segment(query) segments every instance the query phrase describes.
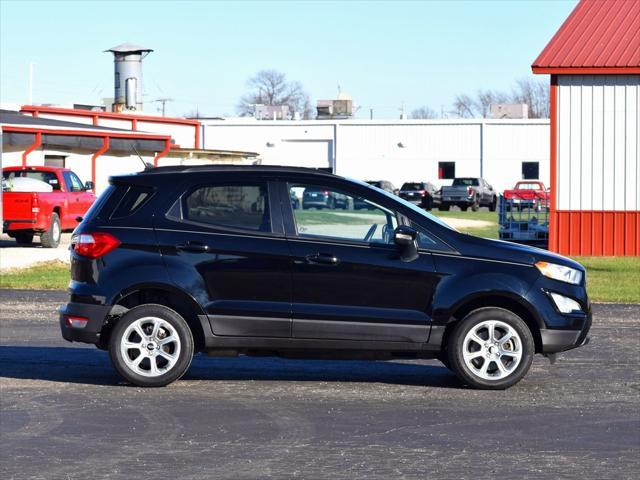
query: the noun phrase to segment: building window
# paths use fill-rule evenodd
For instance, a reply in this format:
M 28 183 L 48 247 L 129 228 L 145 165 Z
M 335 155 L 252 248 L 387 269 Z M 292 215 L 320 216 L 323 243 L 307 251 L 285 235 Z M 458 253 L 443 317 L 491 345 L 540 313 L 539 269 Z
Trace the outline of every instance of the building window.
M 455 162 L 439 162 L 438 167 L 438 179 L 455 179 Z
M 522 179 L 526 180 L 533 179 L 539 179 L 539 162 L 522 162 Z

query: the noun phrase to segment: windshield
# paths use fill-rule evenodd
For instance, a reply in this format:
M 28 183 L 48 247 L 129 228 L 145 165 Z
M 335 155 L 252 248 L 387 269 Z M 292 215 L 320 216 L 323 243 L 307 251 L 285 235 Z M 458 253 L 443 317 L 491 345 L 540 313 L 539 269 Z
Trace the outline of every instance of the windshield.
M 415 191 L 424 189 L 424 187 L 422 183 L 404 183 L 401 188 L 401 190 L 410 191 Z
M 456 178 L 453 182 L 452 186 L 478 186 L 479 184 L 478 179 L 476 178 Z
M 450 230 L 457 231 L 457 230 L 439 218 L 429 213 L 415 205 L 409 202 L 408 202 L 397 196 L 384 190 L 378 188 L 377 191 L 383 194 L 396 202 L 402 203 L 405 207 L 410 209 L 421 216 L 426 218 Z M 358 184 L 366 187 L 371 188 L 371 185 L 356 179 L 348 178 L 348 180 Z

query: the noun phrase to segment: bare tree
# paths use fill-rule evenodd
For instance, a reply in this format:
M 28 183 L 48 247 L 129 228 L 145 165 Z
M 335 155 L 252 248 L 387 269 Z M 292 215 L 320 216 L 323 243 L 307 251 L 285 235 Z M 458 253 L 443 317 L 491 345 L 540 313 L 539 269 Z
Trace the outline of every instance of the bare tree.
M 549 118 L 550 113 L 549 90 L 547 83 L 543 80 L 536 80 L 529 78 L 522 78 L 516 82 L 516 85 L 513 91 L 511 99 L 513 103 L 526 103 L 529 107 L 529 118 Z
M 313 113 L 309 96 L 305 91 L 301 83 L 294 81 L 288 81 L 283 73 L 273 70 L 261 70 L 247 81 L 247 85 L 249 92 L 244 95 L 237 106 L 238 113 L 242 116 L 246 116 L 253 115 L 255 105 L 279 106 L 288 105 L 290 113 L 300 112 L 303 118 L 307 119 L 311 118 Z
M 474 101 L 470 96 L 465 94 L 456 96 L 453 106 L 454 113 L 461 118 L 474 118 L 476 115 Z
M 432 109 L 427 106 L 422 106 L 418 108 L 411 111 L 410 118 L 415 119 L 433 119 L 438 118 L 438 114 Z
M 488 117 L 490 114 L 490 108 L 491 104 L 504 103 L 509 103 L 509 95 L 503 92 L 492 90 L 479 90 L 474 101 L 474 110 L 477 116 L 484 118 Z
M 479 90 L 474 97 L 465 94 L 456 96 L 453 106 L 453 113 L 460 118 L 487 118 L 490 114 L 490 106 L 493 104 L 504 103 L 524 103 L 528 105 L 529 109 L 529 118 L 548 118 L 549 114 L 549 92 L 545 81 L 526 78 L 517 81 L 511 93 L 495 90 Z

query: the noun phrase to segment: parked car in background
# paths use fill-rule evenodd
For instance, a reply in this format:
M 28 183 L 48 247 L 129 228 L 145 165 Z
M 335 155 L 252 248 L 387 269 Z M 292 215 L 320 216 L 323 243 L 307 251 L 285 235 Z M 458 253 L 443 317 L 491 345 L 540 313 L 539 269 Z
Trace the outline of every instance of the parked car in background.
M 78 225 L 78 218 L 83 217 L 95 200 L 92 182 L 82 183 L 77 175 L 69 169 L 55 167 L 35 166 L 33 167 L 8 167 L 3 169 L 2 187 L 3 203 L 3 231 L 21 244 L 31 244 L 35 235 L 39 235 L 42 246 L 48 248 L 54 248 L 58 246 L 63 231 L 71 231 Z M 22 191 L 14 191 L 13 184 L 20 184 L 23 178 L 32 180 L 33 189 L 18 188 Z M 38 182 L 50 188 L 38 188 L 34 182 Z
M 510 200 L 513 207 L 521 209 L 530 208 L 539 211 L 543 209 L 548 209 L 549 205 L 549 191 L 545 186 L 543 182 L 536 180 L 518 181 L 514 188 L 509 190 L 504 191 L 503 196 L 505 200 Z
M 442 188 L 442 198 L 440 210 L 449 210 L 451 206 L 456 205 L 460 208 L 465 211 L 470 207 L 473 211 L 477 211 L 480 207 L 484 206 L 488 207 L 490 211 L 495 211 L 497 204 L 497 195 L 492 186 L 482 178 L 476 177 L 467 177 L 463 178 L 455 178 L 451 186 L 446 186 Z
M 383 190 L 392 194 L 398 194 L 399 190 L 389 181 L 383 180 L 370 180 L 365 182 L 370 185 Z
M 585 285 L 585 269 L 575 261 L 540 249 L 461 234 L 424 210 L 369 185 L 311 169 L 278 167 L 217 165 L 162 167 L 115 178 L 76 230 L 72 239 L 70 301 L 60 309 L 59 322 L 64 339 L 94 344 L 108 351 L 114 367 L 127 381 L 140 386 L 164 386 L 178 379 L 187 371 L 195 351 L 224 356 L 237 355 L 335 359 L 340 358 L 376 359 L 439 358 L 467 385 L 487 389 L 505 389 L 523 379 L 536 353 L 550 355 L 586 344 L 591 321 L 591 309 Z M 336 192 L 351 199 L 361 197 L 375 208 L 364 212 L 334 213 L 294 210 L 289 202 L 291 190 Z
M 402 185 L 399 192 L 399 196 L 405 200 L 427 210 L 429 210 L 440 205 L 441 201 L 441 196 L 438 187 L 429 182 L 407 182 Z
M 391 194 L 398 195 L 399 191 L 390 181 L 382 180 L 369 180 L 364 182 L 374 187 L 378 188 Z M 371 205 L 360 198 L 354 198 L 354 209 L 358 210 L 361 209 L 372 209 Z
M 328 208 L 332 209 L 336 208 L 347 209 L 349 205 L 346 196 L 339 193 L 330 191 L 321 188 L 309 187 L 304 189 L 302 201 L 302 209 L 319 208 L 317 209 Z

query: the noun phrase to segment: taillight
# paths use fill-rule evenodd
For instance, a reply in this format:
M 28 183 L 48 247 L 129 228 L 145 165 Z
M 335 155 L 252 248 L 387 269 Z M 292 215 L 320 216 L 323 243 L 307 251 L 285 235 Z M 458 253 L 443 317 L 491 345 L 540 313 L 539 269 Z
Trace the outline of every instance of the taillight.
M 100 232 L 95 232 L 91 233 L 82 233 L 74 236 L 71 241 L 72 250 L 79 255 L 88 257 L 93 259 L 101 257 L 107 254 L 119 246 L 121 243 L 116 237 L 108 233 Z
M 322 194 L 328 196 L 330 192 L 328 191 L 322 191 Z
M 469 197 L 470 196 L 474 194 L 474 191 L 472 187 L 468 187 L 467 189 Z
M 422 196 L 425 197 L 423 196 L 427 196 L 427 191 L 425 190 L 420 190 L 418 193 Z
M 39 213 L 40 210 L 39 205 L 39 199 L 37 194 L 33 192 L 32 197 L 32 213 Z

